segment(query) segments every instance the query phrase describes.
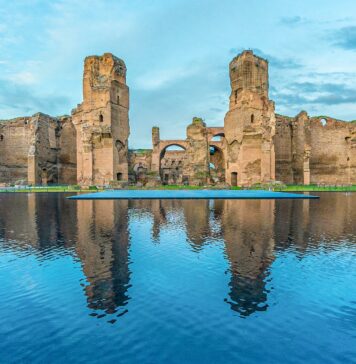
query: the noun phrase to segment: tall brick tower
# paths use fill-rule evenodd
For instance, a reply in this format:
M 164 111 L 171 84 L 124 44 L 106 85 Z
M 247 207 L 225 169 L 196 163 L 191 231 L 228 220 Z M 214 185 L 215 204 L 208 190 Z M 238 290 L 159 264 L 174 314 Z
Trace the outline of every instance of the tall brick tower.
M 100 56 L 90 56 L 85 59 L 83 81 L 83 102 L 72 111 L 73 122 L 77 131 L 77 177 L 78 183 L 83 185 L 100 184 L 107 184 L 113 181 L 128 181 L 128 150 L 129 120 L 128 116 L 129 108 L 129 90 L 126 84 L 126 67 L 124 61 L 109 53 Z
M 226 180 L 230 185 L 250 185 L 256 183 L 273 181 L 275 177 L 275 157 L 273 137 L 275 133 L 275 123 L 274 102 L 268 99 L 268 61 L 254 55 L 252 51 L 244 51 L 230 62 L 229 67 L 231 90 L 229 109 L 225 117 L 224 124 L 225 136 L 227 143 L 227 157 Z

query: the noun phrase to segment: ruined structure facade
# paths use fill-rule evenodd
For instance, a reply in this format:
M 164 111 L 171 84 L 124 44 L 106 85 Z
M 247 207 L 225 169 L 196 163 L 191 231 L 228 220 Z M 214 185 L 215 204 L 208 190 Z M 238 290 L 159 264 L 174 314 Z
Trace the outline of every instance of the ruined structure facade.
M 124 61 L 107 52 L 102 56 L 93 56 L 85 58 L 83 82 L 83 101 L 72 113 L 73 122 L 77 132 L 76 142 L 77 146 L 77 180 L 79 184 L 90 185 L 97 184 L 102 185 L 109 184 L 112 180 L 128 181 L 128 147 L 129 125 L 128 113 L 129 107 L 129 90 L 126 84 L 126 67 Z
M 162 184 L 250 186 L 259 183 L 273 183 L 277 181 L 288 184 L 356 184 L 356 124 L 327 117 L 310 117 L 304 110 L 294 118 L 275 114 L 275 104 L 269 98 L 268 61 L 254 55 L 252 51 L 244 51 L 230 62 L 229 71 L 231 89 L 229 107 L 221 126 L 208 127 L 201 118 L 195 117 L 187 127 L 185 139 L 161 140 L 159 127 L 152 127 L 152 149 L 128 150 L 128 140 L 130 132 L 129 121 L 129 90 L 126 84 L 126 67 L 125 62 L 109 53 L 99 56 L 88 56 L 84 62 L 83 87 L 83 102 L 73 109 L 71 116 L 53 117 L 39 113 L 31 117 L 24 117 L 11 120 L 0 121 L 0 184 L 45 184 L 50 183 L 67 184 L 124 186 L 128 184 L 151 187 Z

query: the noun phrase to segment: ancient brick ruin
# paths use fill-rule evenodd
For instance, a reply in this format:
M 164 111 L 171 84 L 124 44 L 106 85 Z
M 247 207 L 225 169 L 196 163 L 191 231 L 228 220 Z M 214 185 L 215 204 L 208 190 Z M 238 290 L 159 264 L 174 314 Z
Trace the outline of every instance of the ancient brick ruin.
M 310 117 L 304 110 L 294 118 L 275 114 L 274 102 L 269 99 L 268 62 L 249 51 L 244 51 L 231 61 L 229 68 L 231 90 L 229 107 L 222 126 L 208 127 L 201 118 L 194 117 L 187 127 L 186 139 L 162 140 L 158 126 L 152 128 L 152 149 L 128 150 L 129 129 L 129 90 L 126 84 L 126 67 L 123 61 L 109 53 L 99 56 L 86 57 L 84 64 L 83 89 L 83 102 L 74 109 L 71 116 L 53 117 L 39 113 L 33 116 L 0 121 L 0 184 L 67 184 L 124 186 L 131 183 L 140 186 L 153 186 L 163 184 L 250 186 L 257 183 L 271 183 L 278 181 L 289 184 L 356 184 L 356 124 L 327 117 Z M 174 146 L 181 150 L 170 150 Z

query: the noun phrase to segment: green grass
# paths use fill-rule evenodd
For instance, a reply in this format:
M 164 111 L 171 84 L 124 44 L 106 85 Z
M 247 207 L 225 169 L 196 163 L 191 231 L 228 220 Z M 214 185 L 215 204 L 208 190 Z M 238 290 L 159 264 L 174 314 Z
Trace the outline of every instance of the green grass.
M 302 191 L 306 192 L 310 191 L 310 192 L 314 191 L 325 192 L 356 192 L 356 185 L 344 186 L 331 186 L 333 185 L 328 186 L 308 185 L 287 185 L 282 188 L 281 191 L 286 191 L 290 192 L 297 191 Z
M 42 186 L 44 187 L 36 186 L 29 186 L 27 187 L 20 187 L 14 188 L 16 187 L 10 187 L 9 189 L 1 188 L 0 186 L 0 192 L 6 192 L 13 193 L 20 192 L 18 193 L 34 192 L 38 193 L 51 192 L 83 192 L 96 191 L 100 190 L 95 186 L 92 186 L 88 189 L 83 189 L 79 186 Z

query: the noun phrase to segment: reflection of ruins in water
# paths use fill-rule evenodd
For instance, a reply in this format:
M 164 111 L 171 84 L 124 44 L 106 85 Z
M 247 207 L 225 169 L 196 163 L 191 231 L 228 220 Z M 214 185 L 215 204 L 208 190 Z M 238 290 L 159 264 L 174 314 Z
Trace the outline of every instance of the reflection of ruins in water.
M 233 310 L 243 317 L 268 308 L 268 296 L 271 264 L 279 253 L 288 250 L 294 250 L 301 259 L 305 251 L 322 245 L 331 249 L 342 240 L 353 241 L 355 235 L 353 224 L 356 219 L 356 209 L 352 209 L 356 201 L 356 194 L 349 196 L 342 194 L 327 194 L 318 201 L 300 200 L 275 201 L 271 200 L 217 200 L 213 201 L 203 200 L 102 201 L 69 201 L 59 194 L 44 195 L 40 194 L 14 194 L 0 196 L 0 238 L 6 246 L 23 251 L 30 248 L 44 259 L 54 259 L 53 249 L 79 256 L 87 282 L 85 292 L 89 308 L 113 313 L 119 310 L 123 311 L 129 300 L 130 276 L 130 231 L 133 213 L 151 222 L 151 237 L 146 237 L 154 243 L 160 243 L 162 229 L 169 229 L 178 224 L 185 230 L 187 244 L 197 253 L 213 241 L 222 242 L 229 267 L 230 278 L 227 302 Z
M 128 201 L 81 201 L 77 203 L 78 228 L 77 253 L 82 262 L 83 270 L 89 284 L 85 287 L 89 307 L 95 310 L 104 310 L 108 313 L 116 312 L 117 308 L 126 305 L 129 298 L 126 291 L 129 287 L 130 274 L 129 267 L 129 254 Z
M 151 209 L 154 219 L 153 231 L 155 236 L 159 236 L 160 229 L 167 224 L 167 215 L 174 210 L 178 216 L 182 212 L 188 241 L 194 251 L 199 251 L 214 238 L 224 242 L 226 255 L 230 268 L 231 279 L 229 284 L 230 289 L 228 302 L 233 310 L 238 312 L 243 316 L 248 315 L 258 310 L 265 310 L 267 306 L 267 295 L 266 282 L 268 274 L 268 269 L 273 259 L 274 242 L 273 238 L 274 216 L 274 201 L 270 200 L 241 201 L 225 200 L 186 200 L 182 201 L 166 200 L 153 202 Z

